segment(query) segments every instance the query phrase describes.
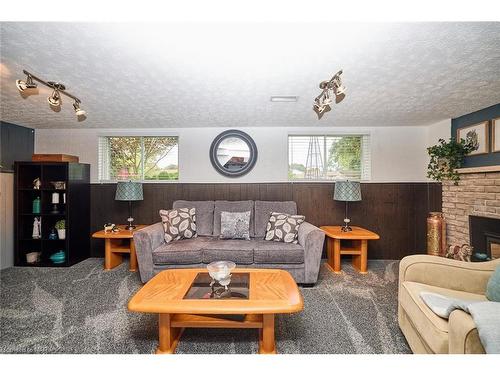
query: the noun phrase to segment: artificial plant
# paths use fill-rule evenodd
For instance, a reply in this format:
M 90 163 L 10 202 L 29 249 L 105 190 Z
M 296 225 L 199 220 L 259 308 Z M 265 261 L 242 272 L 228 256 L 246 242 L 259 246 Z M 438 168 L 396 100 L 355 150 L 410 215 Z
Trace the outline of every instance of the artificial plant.
M 467 140 L 461 139 L 457 142 L 454 138 L 450 138 L 448 142 L 443 139 L 439 139 L 438 144 L 427 148 L 430 159 L 428 167 L 427 177 L 437 181 L 442 181 L 447 179 L 453 181 L 456 186 L 460 178 L 460 176 L 456 169 L 460 168 L 464 162 L 465 156 L 475 149 L 475 146 L 473 140 L 469 138 Z

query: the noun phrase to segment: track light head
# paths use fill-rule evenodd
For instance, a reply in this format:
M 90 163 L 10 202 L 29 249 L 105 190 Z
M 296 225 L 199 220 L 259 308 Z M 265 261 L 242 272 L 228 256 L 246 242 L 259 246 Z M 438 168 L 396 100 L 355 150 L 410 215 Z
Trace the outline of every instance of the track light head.
M 58 90 L 56 89 L 54 89 L 53 93 L 47 99 L 50 106 L 54 108 L 60 107 L 61 103 L 61 98 Z
M 81 104 L 77 101 L 76 100 L 73 104 L 74 110 L 77 117 L 82 117 L 86 116 L 86 111 L 80 108 L 79 104 Z
M 16 86 L 21 93 L 25 92 L 27 90 L 32 89 L 36 89 L 37 87 L 36 83 L 34 83 L 32 78 L 31 75 L 27 75 L 27 77 L 26 81 L 20 80 L 16 80 Z

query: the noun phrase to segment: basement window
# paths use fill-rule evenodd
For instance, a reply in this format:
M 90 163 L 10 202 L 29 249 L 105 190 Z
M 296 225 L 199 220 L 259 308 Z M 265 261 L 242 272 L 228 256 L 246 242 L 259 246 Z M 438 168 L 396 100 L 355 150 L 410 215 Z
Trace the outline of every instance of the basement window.
M 370 180 L 371 176 L 371 162 L 370 139 L 370 135 L 289 135 L 288 140 L 288 179 L 293 181 L 302 180 L 315 181 L 328 180 Z
M 99 137 L 98 164 L 98 170 L 99 180 L 103 182 L 123 180 L 154 181 L 177 180 L 179 175 L 178 160 L 178 137 L 174 136 L 104 136 Z

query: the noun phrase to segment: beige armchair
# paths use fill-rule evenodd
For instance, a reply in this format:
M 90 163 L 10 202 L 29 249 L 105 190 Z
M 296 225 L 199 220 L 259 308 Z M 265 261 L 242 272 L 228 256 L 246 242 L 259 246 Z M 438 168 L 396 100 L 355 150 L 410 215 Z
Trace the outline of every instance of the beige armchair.
M 460 310 L 453 311 L 448 320 L 442 318 L 433 313 L 425 304 L 420 297 L 420 291 L 432 292 L 451 297 L 469 300 L 485 301 L 486 286 L 490 276 L 500 263 L 500 259 L 487 262 L 465 262 L 427 255 L 412 255 L 401 259 L 399 271 L 398 318 L 400 327 L 414 353 L 422 354 L 429 353 L 452 353 L 456 354 L 485 353 L 484 349 L 479 339 L 477 329 L 470 315 Z

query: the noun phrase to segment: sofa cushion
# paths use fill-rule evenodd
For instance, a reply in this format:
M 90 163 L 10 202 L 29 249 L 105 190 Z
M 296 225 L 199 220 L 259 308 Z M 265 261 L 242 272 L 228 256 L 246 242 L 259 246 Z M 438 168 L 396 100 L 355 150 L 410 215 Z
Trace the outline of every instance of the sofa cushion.
M 489 280 L 487 284 L 486 297 L 487 295 L 488 300 L 498 302 L 500 302 L 500 265 L 498 265 Z
M 288 243 L 298 244 L 298 233 L 300 224 L 305 221 L 305 217 L 301 215 L 290 215 L 282 213 L 272 212 L 268 221 L 266 229 L 265 240 L 270 241 L 276 241 Z
M 264 237 L 266 232 L 266 228 L 271 212 L 280 212 L 292 215 L 297 215 L 297 204 L 293 201 L 255 201 L 255 237 Z
M 238 264 L 253 264 L 253 253 L 254 241 L 238 240 L 213 240 L 204 247 L 202 251 L 202 258 L 204 263 L 209 263 L 213 261 L 225 260 L 232 261 Z
M 178 208 L 180 209 L 164 210 L 160 210 L 159 212 L 163 225 L 165 233 L 165 240 L 167 243 L 183 239 L 188 239 L 197 237 L 196 226 L 196 208 Z
M 205 236 L 213 236 L 213 221 L 214 205 L 214 201 L 194 201 L 178 200 L 173 203 L 173 209 L 184 208 L 190 208 L 194 207 L 196 210 L 196 221 L 197 231 L 198 235 Z
M 221 211 L 221 232 L 220 239 L 241 239 L 250 240 L 249 227 L 250 229 L 250 211 L 242 212 L 231 212 Z
M 295 264 L 299 264 L 304 263 L 304 251 L 303 247 L 297 244 L 262 240 L 254 240 L 254 263 L 259 264 L 273 264 L 277 263 L 288 264 L 288 263 Z
M 243 212 L 250 211 L 250 227 L 249 229 L 250 237 L 254 237 L 254 202 L 250 200 L 246 201 L 215 201 L 214 213 L 213 220 L 213 232 L 214 236 L 220 236 L 221 232 L 221 211 L 232 212 Z
M 476 294 L 442 288 L 414 282 L 404 281 L 399 292 L 399 300 L 402 307 L 408 316 L 412 324 L 429 347 L 435 353 L 448 353 L 448 320 L 441 318 L 432 312 L 424 302 L 420 296 L 420 292 L 425 291 L 440 294 L 444 296 L 461 299 L 482 301 L 486 300 L 486 296 Z
M 153 264 L 187 264 L 202 263 L 202 248 L 211 240 L 205 236 L 192 239 L 186 239 L 163 244 L 152 252 Z

